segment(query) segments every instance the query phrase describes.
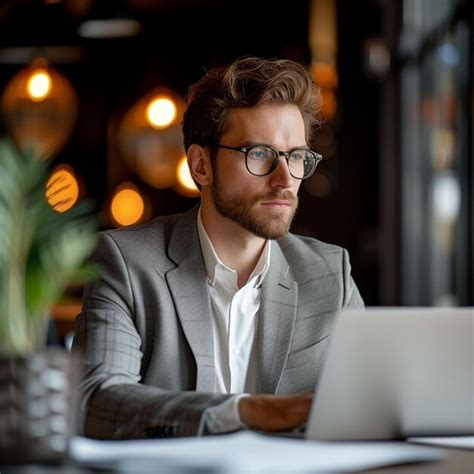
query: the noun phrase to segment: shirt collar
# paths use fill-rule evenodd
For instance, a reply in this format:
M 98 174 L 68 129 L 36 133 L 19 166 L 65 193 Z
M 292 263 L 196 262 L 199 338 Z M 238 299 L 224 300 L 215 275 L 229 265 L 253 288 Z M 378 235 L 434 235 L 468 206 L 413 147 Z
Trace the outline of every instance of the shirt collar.
M 230 268 L 223 263 L 217 254 L 211 241 L 203 225 L 201 217 L 201 210 L 200 206 L 197 215 L 197 223 L 198 233 L 209 284 L 214 287 L 216 280 L 216 269 L 219 268 L 220 270 L 235 273 L 237 272 Z M 263 251 L 254 269 L 247 282 L 254 280 L 256 289 L 260 287 L 269 268 L 271 247 L 269 239 L 267 240 Z

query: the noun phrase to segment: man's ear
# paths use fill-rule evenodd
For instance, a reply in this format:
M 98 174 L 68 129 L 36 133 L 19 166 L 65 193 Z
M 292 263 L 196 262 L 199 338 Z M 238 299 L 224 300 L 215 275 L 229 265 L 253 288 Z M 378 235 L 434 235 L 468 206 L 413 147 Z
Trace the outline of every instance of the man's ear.
M 212 168 L 210 162 L 209 150 L 197 144 L 193 144 L 188 148 L 187 155 L 187 161 L 190 172 L 195 182 L 202 186 L 207 186 L 211 184 L 212 180 Z

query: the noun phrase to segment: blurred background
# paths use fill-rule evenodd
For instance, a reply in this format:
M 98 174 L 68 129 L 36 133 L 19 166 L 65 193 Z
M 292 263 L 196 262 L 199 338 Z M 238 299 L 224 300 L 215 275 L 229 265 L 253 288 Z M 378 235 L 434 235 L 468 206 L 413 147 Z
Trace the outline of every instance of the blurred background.
M 473 117 L 474 17 L 471 2 L 460 0 L 294 0 L 290 3 L 248 0 L 0 0 L 0 137 L 12 139 L 21 148 L 32 146 L 51 161 L 51 182 L 57 187 L 48 199 L 64 201 L 63 213 L 81 199 L 92 199 L 100 218 L 101 230 L 146 221 L 156 216 L 186 211 L 200 200 L 185 165 L 180 126 L 187 88 L 211 67 L 222 65 L 242 55 L 288 58 L 304 63 L 323 90 L 322 124 L 311 147 L 325 157 L 316 174 L 302 185 L 300 206 L 292 231 L 346 247 L 350 252 L 354 276 L 367 305 L 473 305 Z M 61 335 L 67 331 L 80 308 L 81 288 L 71 288 L 67 298 L 52 311 Z

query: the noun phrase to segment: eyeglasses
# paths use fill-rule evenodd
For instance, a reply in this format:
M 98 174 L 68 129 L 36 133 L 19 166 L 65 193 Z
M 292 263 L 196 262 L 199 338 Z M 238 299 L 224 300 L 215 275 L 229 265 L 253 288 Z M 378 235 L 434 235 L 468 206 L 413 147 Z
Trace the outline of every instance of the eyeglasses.
M 260 145 L 260 144 L 244 147 L 234 147 L 218 144 L 217 143 L 216 148 L 222 148 L 241 152 L 245 154 L 245 161 L 247 170 L 253 175 L 258 176 L 264 176 L 273 172 L 277 167 L 279 163 L 279 157 L 284 156 L 287 162 L 289 171 L 292 177 L 296 179 L 307 179 L 313 174 L 318 164 L 323 158 L 321 155 L 311 150 L 302 148 L 297 148 L 287 151 L 280 151 L 268 145 Z

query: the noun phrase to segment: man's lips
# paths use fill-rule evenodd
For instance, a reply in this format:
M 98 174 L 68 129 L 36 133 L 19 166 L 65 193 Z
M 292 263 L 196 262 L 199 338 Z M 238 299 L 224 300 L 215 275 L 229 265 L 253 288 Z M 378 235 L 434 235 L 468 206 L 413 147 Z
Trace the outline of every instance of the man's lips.
M 269 207 L 290 207 L 291 205 L 290 201 L 277 199 L 275 200 L 267 201 L 260 203 L 264 206 Z

